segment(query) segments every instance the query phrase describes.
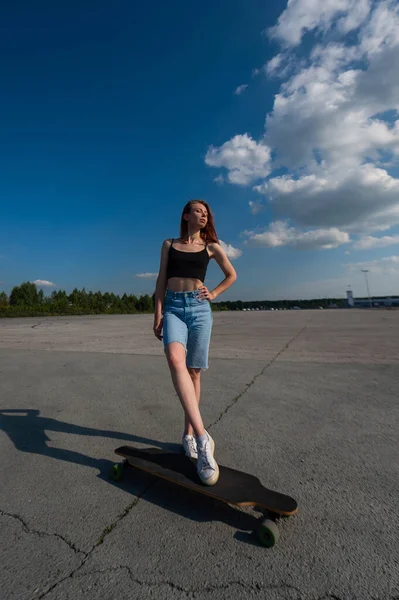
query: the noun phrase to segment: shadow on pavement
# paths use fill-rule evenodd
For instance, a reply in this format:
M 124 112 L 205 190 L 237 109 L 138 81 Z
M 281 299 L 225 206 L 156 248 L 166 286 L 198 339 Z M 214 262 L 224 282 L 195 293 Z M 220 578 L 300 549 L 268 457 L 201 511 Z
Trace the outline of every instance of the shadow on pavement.
M 161 442 L 150 438 L 108 430 L 95 429 L 63 422 L 56 419 L 41 416 L 38 409 L 0 409 L 0 427 L 8 436 L 18 450 L 29 453 L 37 454 L 97 469 L 99 470 L 98 477 L 109 484 L 116 485 L 129 493 L 140 496 L 140 490 L 146 487 L 145 500 L 189 519 L 200 522 L 221 521 L 241 532 L 235 535 L 237 540 L 246 543 L 254 543 L 254 536 L 250 533 L 244 533 L 255 529 L 259 520 L 256 516 L 212 498 L 208 498 L 174 484 L 163 481 L 155 476 L 133 469 L 128 469 L 122 482 L 117 483 L 109 479 L 109 473 L 114 462 L 104 459 L 98 459 L 70 450 L 48 446 L 46 442 L 51 441 L 45 430 L 86 436 L 105 437 L 128 442 L 154 445 L 164 450 L 175 452 L 181 451 L 181 446 L 177 444 Z

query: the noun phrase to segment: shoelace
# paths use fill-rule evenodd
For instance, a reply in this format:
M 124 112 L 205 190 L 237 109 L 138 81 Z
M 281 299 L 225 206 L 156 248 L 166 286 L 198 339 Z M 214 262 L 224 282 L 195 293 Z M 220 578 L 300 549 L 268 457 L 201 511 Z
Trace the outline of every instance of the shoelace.
M 198 447 L 198 452 L 201 456 L 202 465 L 201 470 L 202 471 L 208 468 L 209 469 L 214 469 L 214 468 L 211 464 L 206 453 L 209 445 L 209 442 L 205 442 L 204 446 L 200 447 Z
M 197 447 L 194 439 L 192 438 L 190 438 L 186 441 L 189 451 L 193 453 L 197 453 Z

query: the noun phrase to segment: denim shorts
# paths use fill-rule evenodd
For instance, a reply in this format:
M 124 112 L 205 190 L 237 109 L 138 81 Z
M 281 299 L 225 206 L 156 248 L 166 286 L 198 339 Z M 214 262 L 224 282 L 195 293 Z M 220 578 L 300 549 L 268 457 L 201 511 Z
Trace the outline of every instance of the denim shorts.
M 198 290 L 190 292 L 174 292 L 166 290 L 163 309 L 163 339 L 165 352 L 168 344 L 172 342 L 179 342 L 186 348 L 186 366 L 189 368 L 204 369 L 208 369 L 208 358 L 213 318 L 210 302 L 206 299 L 200 300 Z

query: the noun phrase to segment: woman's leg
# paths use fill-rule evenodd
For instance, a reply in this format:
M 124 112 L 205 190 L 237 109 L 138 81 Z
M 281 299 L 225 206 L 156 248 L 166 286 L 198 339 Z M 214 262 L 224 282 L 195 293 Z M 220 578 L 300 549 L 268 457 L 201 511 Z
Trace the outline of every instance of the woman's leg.
M 166 355 L 174 386 L 184 410 L 186 416 L 194 432 L 197 437 L 204 435 L 205 431 L 199 409 L 195 386 L 186 365 L 186 354 L 185 347 L 180 342 L 172 342 L 166 346 Z
M 199 406 L 200 400 L 200 381 L 201 369 L 188 368 L 188 370 L 194 386 L 196 397 Z M 188 418 L 185 412 L 185 422 L 184 435 L 194 435 L 194 431 L 189 419 Z

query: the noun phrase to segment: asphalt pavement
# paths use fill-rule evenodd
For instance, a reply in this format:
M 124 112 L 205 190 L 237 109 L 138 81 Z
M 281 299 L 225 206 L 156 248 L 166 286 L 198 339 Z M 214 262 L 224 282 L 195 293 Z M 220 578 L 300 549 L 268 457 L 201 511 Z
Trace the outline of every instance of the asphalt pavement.
M 399 598 L 399 427 L 399 310 L 258 311 L 215 313 L 208 371 L 202 374 L 201 410 L 205 424 L 216 443 L 217 462 L 256 475 L 265 486 L 293 496 L 299 504 L 299 514 L 279 522 L 281 536 L 277 545 L 267 550 L 253 533 L 263 514 L 252 508 L 237 508 L 131 469 L 122 482 L 113 482 L 108 475 L 113 464 L 121 460 L 113 450 L 125 444 L 179 450 L 184 421 L 182 409 L 174 390 L 161 343 L 152 335 L 152 315 L 1 319 L 0 325 L 0 597 L 5 600 L 126 600 L 130 599 L 205 600 L 259 599 L 276 600 L 393 600 Z

